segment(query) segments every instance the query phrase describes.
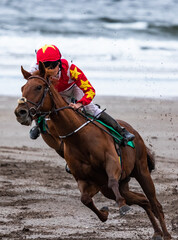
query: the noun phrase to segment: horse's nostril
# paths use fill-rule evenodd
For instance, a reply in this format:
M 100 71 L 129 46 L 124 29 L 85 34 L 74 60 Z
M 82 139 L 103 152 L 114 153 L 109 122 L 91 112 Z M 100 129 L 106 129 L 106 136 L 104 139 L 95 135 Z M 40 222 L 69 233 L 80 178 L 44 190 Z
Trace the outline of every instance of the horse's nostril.
M 27 113 L 27 111 L 23 109 L 22 108 L 19 112 L 20 117 L 21 116 L 25 116 Z

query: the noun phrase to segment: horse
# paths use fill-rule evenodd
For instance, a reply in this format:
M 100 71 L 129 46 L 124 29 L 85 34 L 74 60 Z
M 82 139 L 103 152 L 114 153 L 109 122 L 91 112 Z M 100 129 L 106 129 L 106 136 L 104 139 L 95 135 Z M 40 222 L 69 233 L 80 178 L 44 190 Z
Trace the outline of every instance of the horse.
M 122 120 L 118 120 L 119 124 L 135 135 L 134 143 L 135 149 L 128 146 L 120 146 L 122 161 L 122 167 L 118 160 L 118 156 L 114 142 L 113 137 L 109 135 L 99 123 L 95 124 L 93 120 L 87 120 L 80 114 L 80 111 L 76 111 L 69 106 L 55 89 L 56 82 L 47 73 L 43 63 L 39 62 L 39 71 L 34 74 L 29 73 L 21 67 L 22 75 L 28 82 L 21 88 L 22 96 L 15 110 L 15 115 L 20 123 L 26 125 L 30 125 L 37 116 L 48 115 L 51 121 L 50 134 L 44 139 L 48 145 L 58 151 L 61 143 L 59 139 L 63 139 L 63 156 L 69 167 L 72 174 L 77 182 L 81 195 L 81 202 L 87 207 L 93 211 L 103 223 L 108 219 L 109 210 L 105 206 L 99 210 L 95 205 L 92 199 L 99 191 L 107 198 L 116 201 L 120 209 L 126 206 L 136 204 L 144 209 L 152 225 L 154 232 L 152 240 L 170 240 L 171 236 L 168 231 L 166 225 L 162 206 L 157 199 L 154 183 L 151 177 L 151 172 L 154 168 L 155 162 L 154 156 L 146 146 L 140 134 L 130 125 Z M 129 188 L 129 182 L 131 178 L 135 178 L 141 186 L 143 193 L 132 192 Z

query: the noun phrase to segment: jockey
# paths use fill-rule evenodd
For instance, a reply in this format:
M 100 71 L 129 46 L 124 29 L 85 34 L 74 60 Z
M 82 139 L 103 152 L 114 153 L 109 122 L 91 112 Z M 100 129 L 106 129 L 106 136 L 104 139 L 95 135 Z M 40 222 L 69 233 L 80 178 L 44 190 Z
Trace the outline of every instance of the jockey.
M 129 132 L 123 127 L 118 124 L 118 122 L 105 112 L 104 112 L 96 105 L 92 101 L 95 96 L 95 90 L 84 74 L 77 66 L 72 63 L 70 63 L 65 59 L 61 59 L 62 56 L 58 48 L 54 45 L 45 45 L 36 51 L 36 56 L 37 60 L 36 64 L 31 67 L 31 74 L 38 69 L 39 61 L 43 62 L 46 69 L 49 70 L 53 77 L 58 78 L 58 82 L 55 87 L 60 94 L 71 107 L 75 110 L 83 106 L 85 112 L 95 117 L 99 120 L 112 127 L 118 132 L 119 132 L 124 139 L 124 143 L 133 140 L 135 136 Z M 35 140 L 39 135 L 35 126 L 30 132 L 30 137 Z M 71 99 L 75 99 L 76 101 L 74 104 Z

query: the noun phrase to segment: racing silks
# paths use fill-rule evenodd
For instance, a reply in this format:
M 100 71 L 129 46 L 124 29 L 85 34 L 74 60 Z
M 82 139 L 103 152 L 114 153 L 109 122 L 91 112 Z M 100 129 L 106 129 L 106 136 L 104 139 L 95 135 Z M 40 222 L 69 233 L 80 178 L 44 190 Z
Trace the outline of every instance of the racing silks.
M 77 66 L 73 64 L 69 65 L 68 61 L 65 59 L 61 59 L 62 65 L 61 73 L 59 77 L 59 81 L 57 85 L 55 86 L 59 93 L 60 92 L 61 92 L 68 89 L 73 85 L 75 84 L 83 91 L 84 95 L 78 102 L 82 103 L 82 105 L 88 105 L 93 99 L 95 95 L 95 90 L 84 74 Z

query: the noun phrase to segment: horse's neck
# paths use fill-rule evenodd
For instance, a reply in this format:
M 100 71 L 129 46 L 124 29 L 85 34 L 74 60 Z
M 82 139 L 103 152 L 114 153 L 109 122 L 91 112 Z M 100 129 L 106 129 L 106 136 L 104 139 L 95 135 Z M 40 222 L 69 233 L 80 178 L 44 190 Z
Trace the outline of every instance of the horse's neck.
M 80 116 L 77 114 L 71 109 L 65 109 L 57 111 L 57 114 L 55 113 L 52 114 L 51 119 L 54 122 L 55 126 L 61 136 L 61 134 L 63 135 L 68 134 L 68 133 L 73 131 L 79 127 L 82 123 L 83 122 Z M 51 91 L 54 103 L 57 109 L 67 106 L 67 104 L 57 91 L 55 90 L 54 86 L 51 86 Z

